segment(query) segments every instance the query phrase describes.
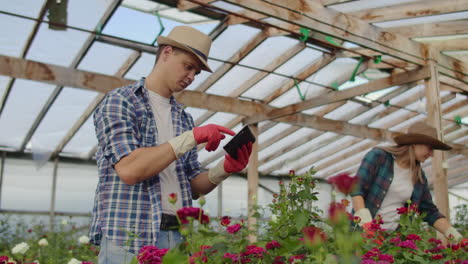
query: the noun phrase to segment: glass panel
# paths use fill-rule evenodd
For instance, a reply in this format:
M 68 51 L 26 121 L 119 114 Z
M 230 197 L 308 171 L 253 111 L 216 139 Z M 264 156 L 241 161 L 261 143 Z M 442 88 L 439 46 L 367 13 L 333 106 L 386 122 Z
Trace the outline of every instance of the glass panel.
M 2 33 L 0 36 L 0 54 L 10 56 L 16 57 L 20 57 L 23 49 L 30 34 L 35 22 L 12 16 L 0 14 L 0 25 L 2 25 Z M 7 1 L 11 3 L 15 1 Z
M 81 61 L 78 68 L 82 70 L 105 74 L 110 75 L 115 75 L 131 54 L 133 50 L 98 42 L 94 42 L 83 59 Z
M 52 186 L 53 164 L 49 162 L 39 169 L 36 168 L 31 160 L 25 160 L 9 158 L 5 159 L 5 166 L 2 190 L 1 205 L 1 209 L 27 210 L 38 211 L 46 211 L 50 209 L 51 190 Z
M 219 36 L 213 41 L 210 51 L 210 57 L 222 60 L 228 60 L 232 56 L 253 37 L 261 31 L 258 29 L 243 25 L 233 25 L 235 26 L 230 26 Z M 237 37 L 242 35 L 242 38 Z M 232 41 L 235 39 L 237 41 Z
M 60 163 L 58 167 L 57 186 L 55 210 L 57 211 L 81 213 L 92 212 L 95 191 L 98 181 L 98 171 L 96 166 L 80 164 L 66 163 Z
M 201 71 L 195 78 L 195 80 L 191 83 L 189 87 L 186 88 L 186 90 L 194 90 L 198 89 L 199 86 L 212 75 L 212 73 L 205 71 Z M 223 65 L 223 63 L 218 61 L 208 59 L 208 64 L 214 73 L 221 65 Z
M 257 99 L 262 100 L 267 96 L 271 94 L 290 78 L 284 76 L 280 76 L 273 74 L 269 74 L 268 76 L 260 81 L 242 95 L 244 97 Z M 282 75 L 290 76 L 299 73 L 301 69 L 308 65 L 322 54 L 319 52 L 308 48 L 305 49 L 278 68 L 278 69 L 274 71 Z M 300 83 L 301 91 L 307 89 L 308 83 Z
M 153 54 L 143 52 L 140 57 L 125 75 L 125 78 L 128 79 L 138 80 L 142 77 L 147 76 L 151 71 L 154 65 L 156 56 Z
M 259 138 L 259 144 L 261 144 L 266 141 L 267 141 L 271 138 L 281 133 L 287 129 L 288 129 L 293 126 L 292 125 L 283 123 L 279 123 L 274 126 L 261 134 Z
M 73 88 L 66 87 L 62 91 L 51 107 L 33 136 L 31 142 L 31 146 L 34 153 L 44 153 L 55 150 L 55 148 L 87 107 L 97 94 L 96 92 Z
M 0 74 L 0 98 L 3 98 L 5 91 L 9 82 L 10 82 L 11 78 L 10 78 L 6 76 L 1 76 Z
M 239 177 L 228 177 L 223 183 L 223 210 L 222 215 L 226 215 L 235 217 L 242 216 L 240 215 L 246 216 L 247 212 L 247 194 L 248 196 L 247 189 L 248 191 L 247 185 L 247 181 Z
M 89 35 L 90 34 L 68 28 L 67 30 L 55 30 L 49 29 L 47 24 L 41 24 L 27 55 L 27 59 L 68 67 L 69 67 L 83 45 Z
M 38 18 L 39 14 L 39 12 L 45 1 L 46 0 L 17 0 L 13 1 L 2 1 L 2 3 L 0 6 L 0 10 L 29 17 L 31 17 Z M 2 29 L 6 29 L 4 28 L 2 27 Z M 0 24 L 5 25 L 1 23 L 0 23 Z
M 72 154 L 75 156 L 82 158 L 88 158 L 88 154 L 92 149 L 98 143 L 96 138 L 92 115 L 91 115 L 63 149 L 63 152 Z
M 239 64 L 245 65 L 256 68 L 263 68 L 274 60 L 276 57 L 281 55 L 290 48 L 300 42 L 288 37 L 278 36 L 280 37 L 271 37 L 265 40 L 245 57 Z
M 20 148 L 26 134 L 30 128 L 44 104 L 52 92 L 55 86 L 49 84 L 20 79 L 16 79 L 13 86 L 0 119 L 0 145 L 9 146 L 15 148 Z
M 280 173 L 287 174 L 291 168 L 292 164 L 302 157 L 304 153 L 308 153 L 309 149 L 315 145 L 320 143 L 321 141 L 329 139 L 335 135 L 335 133 L 325 132 L 319 136 L 312 139 L 296 148 L 292 151 L 287 152 L 280 156 L 262 165 L 260 169 L 263 170 L 264 168 L 267 169 L 272 166 L 281 164 L 280 169 L 275 170 L 276 173 Z M 295 137 L 296 139 L 300 137 Z
M 207 110 L 199 108 L 189 107 L 185 108 L 185 110 L 187 113 L 191 114 L 194 121 L 195 121 L 201 116 L 207 112 Z
M 349 58 L 339 58 L 330 63 L 315 74 L 308 78 L 307 79 L 308 81 L 312 81 L 319 84 L 326 86 L 331 87 L 337 79 L 346 78 L 348 75 L 350 78 L 352 73 L 358 64 L 357 60 Z
M 258 71 L 243 67 L 238 66 L 234 66 L 230 71 L 223 76 L 206 91 L 207 93 L 224 96 L 229 96 L 232 91 L 233 91 L 243 83 L 257 73 Z
M 161 26 L 156 15 L 152 14 L 146 13 L 122 6 L 119 6 L 104 28 L 103 34 L 115 36 L 121 38 L 149 44 L 151 44 L 156 41 L 156 38 L 160 32 Z M 161 17 L 162 26 L 165 28 L 161 35 L 165 36 L 176 26 L 183 25 L 183 23 Z M 217 24 L 216 22 L 210 22 L 206 24 L 193 25 L 189 25 L 207 34 L 209 34 Z
M 95 29 L 99 20 L 104 14 L 107 9 L 112 2 L 108 0 L 81 0 L 79 1 L 68 1 L 67 14 L 67 25 L 73 26 L 84 29 L 91 30 Z

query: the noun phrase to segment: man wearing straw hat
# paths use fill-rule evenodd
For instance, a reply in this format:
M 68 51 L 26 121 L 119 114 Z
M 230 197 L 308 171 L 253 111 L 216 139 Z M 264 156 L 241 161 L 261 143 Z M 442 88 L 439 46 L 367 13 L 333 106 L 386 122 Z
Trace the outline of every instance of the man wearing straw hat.
M 454 229 L 433 203 L 427 180 L 421 167 L 421 163 L 433 156 L 433 150 L 451 150 L 450 146 L 437 139 L 437 132 L 435 128 L 424 122 L 416 122 L 409 127 L 407 133 L 395 137 L 396 146 L 382 147 L 376 147 L 366 154 L 357 173 L 359 181 L 358 188 L 351 194 L 353 203 L 354 215 L 361 219 L 358 225 L 363 226 L 379 214 L 383 222 L 382 228 L 389 230 L 394 230 L 398 228 L 399 213 L 397 209 L 405 206 L 407 200 L 411 200 L 412 205 L 417 205 L 419 211 L 425 213 L 424 221 L 442 233 L 448 238 L 458 241 L 462 238 L 461 234 Z
M 99 180 L 96 192 L 90 234 L 92 243 L 102 246 L 99 256 L 99 263 L 129 263 L 132 257 L 145 245 L 155 245 L 159 248 L 172 248 L 183 239 L 177 230 L 176 209 L 191 206 L 192 200 L 211 191 L 231 173 L 243 170 L 247 165 L 251 150 L 251 144 L 242 146 L 239 150 L 237 160 L 226 154 L 225 159 L 207 172 L 201 172 L 196 146 L 205 142 L 207 151 L 215 151 L 226 134 L 235 135 L 233 131 L 225 127 L 212 124 L 195 128 L 193 119 L 174 98 L 173 94 L 185 90 L 194 80 L 195 76 L 202 70 L 211 72 L 207 60 L 212 40 L 206 35 L 193 28 L 185 26 L 177 26 L 165 37 L 161 36 L 157 39 L 159 48 L 154 68 L 148 76 L 131 85 L 119 88 L 107 94 L 103 101 L 94 113 L 94 123 L 99 144 L 96 156 L 99 173 Z M 168 200 L 169 194 L 177 194 L 177 199 Z

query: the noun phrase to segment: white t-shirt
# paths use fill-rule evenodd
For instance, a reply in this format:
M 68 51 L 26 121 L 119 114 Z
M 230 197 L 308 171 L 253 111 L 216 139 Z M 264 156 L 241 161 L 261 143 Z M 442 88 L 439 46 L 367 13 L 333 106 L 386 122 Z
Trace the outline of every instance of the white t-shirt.
M 163 213 L 175 215 L 176 214 L 176 210 L 182 208 L 181 190 L 176 171 L 176 162 L 174 161 L 165 169 L 161 172 L 159 174 L 161 189 L 162 209 Z M 174 130 L 172 122 L 170 99 L 163 97 L 156 93 L 148 89 L 150 103 L 155 119 L 158 136 L 157 140 L 159 145 L 165 142 L 174 137 Z M 171 193 L 176 193 L 178 197 L 175 207 L 168 202 L 168 195 Z
M 411 173 L 410 169 L 403 168 L 399 166 L 395 161 L 394 164 L 394 175 L 393 180 L 389 187 L 380 208 L 377 213 L 381 215 L 384 223 L 381 228 L 392 230 L 395 230 L 398 226 L 398 221 L 400 216 L 396 209 L 401 207 L 410 199 L 414 188 L 411 177 Z

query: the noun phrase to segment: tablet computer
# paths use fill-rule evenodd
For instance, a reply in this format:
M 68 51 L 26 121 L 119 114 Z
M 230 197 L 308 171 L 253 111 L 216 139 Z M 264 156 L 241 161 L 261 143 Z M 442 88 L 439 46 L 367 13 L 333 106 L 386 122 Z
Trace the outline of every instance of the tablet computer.
M 242 130 L 238 133 L 223 147 L 226 152 L 232 157 L 235 159 L 237 159 L 238 150 L 241 146 L 250 142 L 254 143 L 256 139 L 255 137 L 249 128 L 248 124 L 247 126 L 244 126 Z

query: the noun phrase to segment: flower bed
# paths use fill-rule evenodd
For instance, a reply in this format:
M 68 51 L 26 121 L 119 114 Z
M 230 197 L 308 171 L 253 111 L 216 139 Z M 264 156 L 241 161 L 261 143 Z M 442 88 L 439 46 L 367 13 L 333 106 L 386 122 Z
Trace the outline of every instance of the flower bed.
M 381 220 L 376 219 L 362 230 L 355 225 L 361 219 L 353 217 L 348 213 L 350 205 L 349 200 L 334 201 L 329 205 L 327 217 L 313 204 L 317 199 L 316 184 L 312 172 L 298 176 L 291 172 L 291 180 L 289 184 L 279 183 L 280 192 L 274 195 L 272 203 L 268 206 L 273 216 L 267 221 L 259 221 L 255 232 L 248 229 L 244 219 L 234 220 L 228 215 L 216 220 L 210 219 L 201 208 L 183 208 L 178 211 L 178 218 L 181 223 L 180 231 L 185 238 L 184 242 L 170 250 L 149 246 L 144 247 L 132 263 L 152 264 L 157 263 L 271 263 L 275 264 L 298 263 L 366 263 L 442 263 L 446 264 L 459 263 L 468 263 L 468 239 L 459 242 L 451 241 L 446 246 L 436 239 L 434 230 L 423 223 L 416 207 L 410 204 L 405 207 L 399 208 L 401 229 L 396 232 L 391 232 L 381 229 Z M 96 255 L 98 249 L 90 245 L 84 238 L 78 239 L 76 230 L 71 230 L 54 233 L 47 233 L 35 230 L 36 235 L 23 240 L 24 244 L 17 243 L 16 247 L 0 248 L 0 264 L 9 263 L 5 258 L 13 259 L 20 263 L 96 263 Z M 337 189 L 345 194 L 349 193 L 355 181 L 350 175 L 343 174 L 334 177 L 330 181 Z M 466 238 L 467 230 L 466 224 L 457 226 Z M 261 208 L 255 207 L 254 216 L 260 218 Z M 252 236 L 256 237 L 256 243 L 249 242 Z M 177 196 L 171 195 L 171 201 L 175 203 Z M 200 205 L 204 206 L 202 197 Z

